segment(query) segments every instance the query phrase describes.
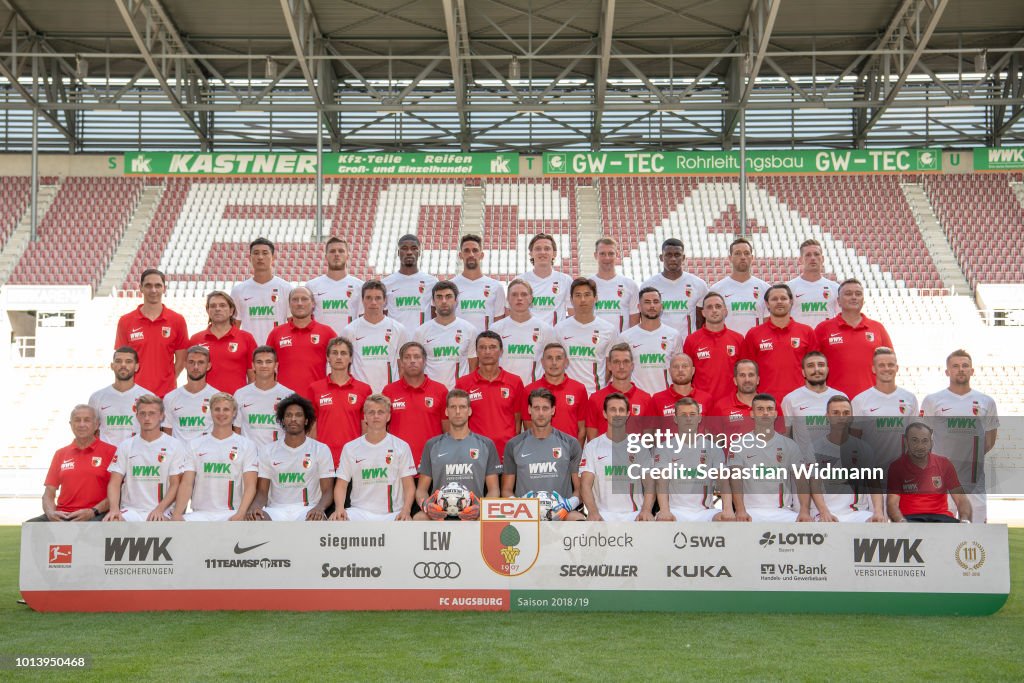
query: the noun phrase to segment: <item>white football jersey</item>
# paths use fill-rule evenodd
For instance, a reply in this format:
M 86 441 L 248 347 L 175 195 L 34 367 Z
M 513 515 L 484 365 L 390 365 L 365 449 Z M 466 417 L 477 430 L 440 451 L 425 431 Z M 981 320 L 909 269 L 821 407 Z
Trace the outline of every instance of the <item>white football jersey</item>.
M 780 405 L 786 426 L 792 428 L 792 436 L 806 458 L 811 455 L 813 442 L 818 438 L 828 433 L 830 429 L 828 420 L 825 416 L 828 401 L 834 396 L 845 396 L 844 393 L 827 386 L 822 393 L 813 392 L 804 385 L 786 395 Z
M 903 453 L 903 434 L 905 426 L 913 422 L 918 413 L 918 401 L 912 393 L 899 387 L 891 394 L 885 394 L 872 387 L 853 398 L 852 407 L 855 418 L 853 428 L 861 431 L 860 437 L 873 449 L 882 464 L 886 466 Z
M 514 321 L 511 317 L 506 317 L 492 324 L 491 329 L 502 337 L 503 349 L 500 365 L 503 369 L 520 377 L 525 387 L 544 374 L 541 362 L 545 345 L 558 341 L 554 328 L 536 317 L 522 323 Z
M 374 392 L 380 392 L 384 386 L 398 378 L 399 349 L 411 338 L 406 327 L 393 318 L 385 316 L 379 323 L 370 323 L 363 317 L 356 318 L 340 334 L 352 342 L 354 350 L 351 372 L 352 376 L 369 385 Z
M 766 440 L 764 447 L 754 444 L 744 448 L 730 458 L 730 465 L 739 465 L 742 469 L 753 471 L 759 476 L 741 480 L 745 509 L 779 509 L 786 508 L 799 511 L 794 467 L 802 463 L 810 463 L 809 459 L 804 457 L 794 440 L 774 432 L 772 437 Z
M 264 345 L 270 332 L 278 325 L 286 322 L 290 314 L 288 298 L 292 289 L 291 284 L 275 275 L 269 282 L 261 284 L 250 278 L 236 285 L 231 292 L 231 298 L 234 300 L 241 329 L 251 333 L 259 345 Z
M 209 410 L 210 398 L 217 393 L 217 389 L 207 384 L 203 389 L 194 394 L 188 391 L 184 386 L 176 388 L 164 397 L 165 415 L 162 426 L 171 429 L 171 435 L 184 441 L 189 441 L 212 429 L 213 425 Z
M 333 279 L 325 274 L 308 281 L 306 286 L 313 292 L 315 300 L 314 317 L 318 322 L 329 325 L 339 336 L 344 327 L 362 314 L 362 301 L 361 290 L 364 283 L 361 279 L 348 275 L 338 280 Z
M 555 270 L 546 278 L 539 277 L 531 270 L 516 276 L 530 284 L 533 291 L 533 301 L 531 307 L 531 314 L 553 326 L 562 320 L 566 318 L 568 309 L 571 305 L 570 296 L 570 287 L 573 280 L 568 274 Z
M 469 373 L 469 358 L 476 358 L 476 339 L 478 332 L 475 326 L 457 317 L 452 322 L 444 326 L 435 319 L 430 320 L 415 331 L 413 339 L 423 344 L 427 351 L 426 373 L 428 377 L 446 386 L 449 390 L 453 388 L 457 379 Z
M 87 403 L 97 411 L 100 424 L 99 433 L 100 440 L 115 446 L 138 433 L 139 427 L 135 414 L 136 403 L 139 397 L 153 393 L 139 385 L 135 384 L 132 388 L 124 392 L 118 391 L 111 385 L 94 392 Z
M 813 328 L 822 321 L 834 317 L 839 314 L 838 299 L 838 283 L 825 278 L 821 278 L 813 282 L 809 282 L 801 277 L 797 277 L 787 283 L 792 291 L 794 297 L 791 317 L 798 322 L 808 325 Z
M 567 349 L 569 363 L 566 372 L 568 376 L 582 383 L 590 395 L 605 386 L 606 364 L 608 351 L 617 334 L 611 323 L 596 317 L 590 323 L 579 323 L 573 316 L 562 321 L 555 326 L 555 333 L 559 340 Z
M 189 451 L 184 462 L 183 471 L 192 471 L 196 473 L 191 500 L 191 509 L 196 512 L 215 511 L 237 511 L 242 501 L 243 493 L 243 472 L 258 472 L 257 447 L 252 441 L 236 434 L 220 440 L 211 434 L 205 434 L 189 442 L 188 447 Z
M 377 444 L 372 444 L 363 436 L 346 444 L 342 450 L 336 474 L 338 478 L 351 482 L 351 506 L 359 509 L 377 514 L 400 512 L 404 501 L 403 478 L 417 475 L 410 447 L 404 440 L 389 434 Z
M 643 504 L 643 487 L 641 478 L 630 478 L 628 469 L 631 464 L 638 464 L 642 467 L 652 467 L 653 457 L 647 449 L 641 447 L 640 452 L 632 455 L 627 453 L 627 441 L 613 442 L 605 432 L 585 445 L 579 469 L 580 475 L 588 471 L 595 476 L 593 488 L 594 500 L 600 514 L 606 511 L 616 514 L 639 514 Z
M 703 446 L 687 444 L 677 451 L 674 447 L 653 451 L 655 466 L 663 469 L 669 476 L 667 486 L 670 509 L 695 512 L 714 508 L 714 479 L 701 477 L 698 468 L 702 464 L 707 470 L 714 469 L 719 470 L 725 466 L 725 456 L 721 449 L 712 445 Z M 699 438 L 699 434 L 687 438 Z
M 412 275 L 405 275 L 396 271 L 382 280 L 387 290 L 387 316 L 399 322 L 409 330 L 414 330 L 431 317 L 431 289 L 439 280 L 429 273 L 419 272 Z
M 706 282 L 698 276 L 684 271 L 678 280 L 669 280 L 660 272 L 644 281 L 640 288 L 654 287 L 661 293 L 663 310 L 661 322 L 679 330 L 682 342 L 691 333 L 696 330 L 696 309 L 702 304 L 704 297 L 709 290 Z
M 814 461 L 820 466 L 830 465 L 834 467 L 856 468 L 882 466 L 875 459 L 875 453 L 866 442 L 850 435 L 842 444 L 837 444 L 828 439 L 827 432 L 814 440 L 812 447 Z M 824 499 L 829 511 L 835 513 L 865 510 L 872 510 L 870 494 L 874 492 L 880 492 L 884 482 L 843 481 L 833 480 L 822 481 Z M 877 487 L 872 492 L 872 486 Z
M 764 296 L 769 286 L 766 282 L 756 277 L 752 277 L 744 282 L 735 281 L 730 275 L 712 285 L 709 291 L 723 295 L 728 313 L 725 322 L 726 327 L 743 335 L 751 328 L 765 321 L 768 316 Z
M 140 512 L 144 518 L 151 511 L 156 508 L 167 493 L 170 477 L 180 475 L 183 470 L 188 448 L 182 441 L 162 433 L 154 441 L 147 441 L 140 436 L 135 436 L 121 442 L 108 468 L 108 472 L 121 474 L 123 478 L 120 505 L 121 509 L 132 509 Z
M 671 354 L 681 350 L 680 334 L 677 329 L 661 323 L 657 329 L 649 331 L 637 325 L 622 332 L 617 341 L 628 343 L 633 351 L 634 368 L 632 376 L 633 383 L 648 394 L 653 395 L 666 389 L 670 382 L 669 369 Z
M 978 483 L 984 480 L 983 458 L 986 432 L 998 429 L 1000 423 L 994 398 L 973 389 L 962 396 L 955 394 L 946 388 L 925 397 L 921 405 L 921 414 L 932 419 L 926 421 L 933 429 L 933 451 L 950 459 L 956 468 L 961 485 Z
M 464 319 L 474 325 L 478 330 L 482 331 L 490 329 L 496 318 L 505 314 L 506 300 L 504 285 L 494 278 L 483 276 L 474 280 L 469 280 L 461 274 L 451 279 L 459 290 L 457 316 Z
M 616 331 L 621 332 L 627 328 L 630 316 L 638 313 L 638 295 L 639 289 L 635 281 L 622 275 L 617 275 L 610 279 L 602 279 L 595 274 L 590 277 L 597 284 L 597 297 L 595 305 L 595 315 L 612 324 Z
M 296 506 L 309 506 L 317 504 L 321 498 L 320 479 L 333 479 L 334 475 L 333 458 L 329 448 L 321 442 L 307 437 L 302 444 L 294 448 L 290 447 L 282 440 L 267 446 L 258 454 L 258 477 L 270 481 L 267 507 Z
M 276 408 L 279 402 L 295 392 L 279 383 L 267 390 L 258 389 L 254 384 L 249 384 L 239 389 L 234 396 L 239 407 L 233 425 L 240 429 L 241 434 L 259 444 L 269 444 L 284 438 L 284 433 L 276 418 Z

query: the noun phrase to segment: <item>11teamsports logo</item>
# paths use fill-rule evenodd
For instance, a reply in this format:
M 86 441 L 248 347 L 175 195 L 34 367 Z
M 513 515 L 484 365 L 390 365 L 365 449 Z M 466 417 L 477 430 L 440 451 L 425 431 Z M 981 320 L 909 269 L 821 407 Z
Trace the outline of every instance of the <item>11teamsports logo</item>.
M 481 502 L 480 527 L 480 545 L 481 555 L 486 565 L 497 574 L 510 577 L 525 574 L 534 566 L 539 556 L 540 542 L 540 508 L 538 499 L 484 498 Z

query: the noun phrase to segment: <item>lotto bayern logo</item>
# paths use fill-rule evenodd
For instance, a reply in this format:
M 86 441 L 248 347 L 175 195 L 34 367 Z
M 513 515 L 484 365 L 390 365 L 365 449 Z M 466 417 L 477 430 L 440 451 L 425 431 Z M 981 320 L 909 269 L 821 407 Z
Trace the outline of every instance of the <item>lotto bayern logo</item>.
M 524 574 L 532 568 L 539 557 L 540 539 L 540 511 L 538 499 L 484 498 L 481 502 L 480 531 L 481 539 L 480 547 L 483 560 L 491 570 L 498 574 L 511 577 Z

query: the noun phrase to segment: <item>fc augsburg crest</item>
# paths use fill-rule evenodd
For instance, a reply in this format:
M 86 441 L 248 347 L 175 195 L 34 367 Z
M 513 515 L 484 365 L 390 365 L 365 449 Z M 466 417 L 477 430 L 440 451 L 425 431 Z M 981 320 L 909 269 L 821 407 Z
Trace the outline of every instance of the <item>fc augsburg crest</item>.
M 486 565 L 497 574 L 510 577 L 524 574 L 533 567 L 539 557 L 540 526 L 539 499 L 485 498 L 481 502 L 480 531 L 480 545 L 481 555 Z

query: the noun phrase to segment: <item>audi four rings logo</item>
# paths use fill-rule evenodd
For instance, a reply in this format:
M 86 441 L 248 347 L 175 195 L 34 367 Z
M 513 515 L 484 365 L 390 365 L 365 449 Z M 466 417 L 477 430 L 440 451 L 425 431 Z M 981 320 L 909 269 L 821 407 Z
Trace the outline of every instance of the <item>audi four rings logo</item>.
M 457 579 L 461 574 L 461 566 L 455 562 L 419 562 L 414 565 L 413 573 L 415 577 L 421 579 Z

